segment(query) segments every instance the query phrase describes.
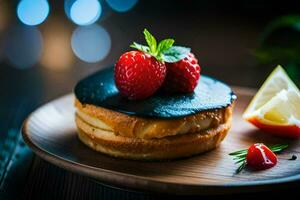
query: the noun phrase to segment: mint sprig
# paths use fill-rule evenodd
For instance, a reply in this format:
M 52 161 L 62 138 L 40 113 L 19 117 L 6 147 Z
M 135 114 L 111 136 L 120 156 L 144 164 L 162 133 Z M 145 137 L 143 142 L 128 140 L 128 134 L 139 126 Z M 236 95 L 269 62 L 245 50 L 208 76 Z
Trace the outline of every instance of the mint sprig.
M 190 52 L 190 48 L 176 46 L 172 46 L 172 47 L 164 51 L 162 55 L 162 59 L 167 62 L 172 63 L 176 62 L 185 58 Z
M 248 151 L 247 149 L 243 149 L 243 150 L 236 151 L 229 154 L 229 155 L 233 157 L 233 159 L 235 162 L 235 164 L 239 164 L 239 166 L 236 171 L 236 173 L 238 173 L 242 171 L 246 166 L 247 165 L 246 158 Z M 285 144 L 275 144 L 277 145 L 272 145 L 267 147 L 273 152 L 276 153 L 281 151 L 287 148 L 289 146 Z
M 151 52 L 155 52 L 156 54 L 157 50 L 156 52 L 157 48 L 157 43 L 155 37 L 146 29 L 144 29 L 144 33 L 143 31 L 145 38 L 145 39 L 149 47 L 150 51 Z
M 132 45 L 129 46 L 133 48 L 134 48 L 151 55 L 151 56 L 155 57 L 158 61 L 162 61 L 172 63 L 177 62 L 187 57 L 190 52 L 191 49 L 186 47 L 177 46 L 173 46 L 175 40 L 170 38 L 162 40 L 157 44 L 157 42 L 154 36 L 146 29 L 144 29 L 143 34 L 144 32 L 145 39 L 148 45 L 149 46 L 142 45 L 135 42 L 134 41 Z

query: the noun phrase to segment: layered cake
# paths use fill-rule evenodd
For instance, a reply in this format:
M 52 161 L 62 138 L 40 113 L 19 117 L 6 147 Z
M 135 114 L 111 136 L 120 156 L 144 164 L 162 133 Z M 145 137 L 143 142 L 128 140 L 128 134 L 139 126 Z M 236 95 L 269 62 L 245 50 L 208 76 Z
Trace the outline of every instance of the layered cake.
M 149 47 L 140 47 L 136 42 L 132 47 L 139 50 L 128 52 L 122 55 L 115 65 L 99 71 L 80 81 L 75 88 L 76 124 L 78 128 L 78 135 L 80 140 L 92 149 L 111 156 L 139 160 L 158 160 L 180 158 L 199 154 L 216 148 L 224 138 L 231 126 L 233 107 L 236 97 L 229 86 L 212 78 L 202 75 L 200 79 L 200 67 L 196 58 L 190 51 L 178 48 L 184 55 L 172 58 L 168 57 L 168 51 L 176 51 L 177 46 L 173 49 L 166 44 L 166 49 L 150 50 L 149 42 L 146 37 Z

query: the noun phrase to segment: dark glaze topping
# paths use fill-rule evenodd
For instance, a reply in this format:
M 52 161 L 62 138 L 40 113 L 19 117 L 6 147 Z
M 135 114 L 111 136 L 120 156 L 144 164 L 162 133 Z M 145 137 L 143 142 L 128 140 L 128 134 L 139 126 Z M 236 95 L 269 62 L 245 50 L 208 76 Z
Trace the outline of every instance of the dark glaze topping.
M 114 83 L 113 68 L 111 67 L 95 73 L 80 81 L 75 88 L 75 94 L 78 100 L 83 104 L 91 104 L 109 109 L 129 115 L 152 118 L 177 118 L 195 114 L 197 112 L 227 107 L 236 99 L 236 95 L 232 91 L 229 86 L 223 83 L 209 77 L 201 75 L 199 83 L 194 92 L 190 94 L 162 94 L 162 91 L 147 99 L 139 101 L 135 101 L 129 100 L 121 96 L 120 95 Z

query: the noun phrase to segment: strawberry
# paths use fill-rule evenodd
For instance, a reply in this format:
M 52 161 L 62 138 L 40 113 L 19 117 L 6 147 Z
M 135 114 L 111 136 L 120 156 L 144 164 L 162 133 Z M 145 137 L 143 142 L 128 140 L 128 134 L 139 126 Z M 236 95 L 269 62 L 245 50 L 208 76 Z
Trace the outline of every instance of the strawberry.
M 274 154 L 280 152 L 288 147 L 288 145 L 284 144 L 277 144 L 269 146 L 267 146 L 261 143 L 255 143 L 257 144 L 253 144 L 247 149 L 239 150 L 231 153 L 228 155 L 233 156 L 233 160 L 235 160 L 235 164 L 239 164 L 239 166 L 235 173 L 239 173 L 240 172 L 247 166 L 255 170 L 262 170 L 270 168 L 275 166 L 278 163 L 277 156 Z M 294 157 L 291 158 L 294 159 Z
M 166 63 L 167 71 L 166 79 L 165 80 L 163 84 L 163 88 L 167 91 L 172 92 L 177 92 L 188 93 L 193 92 L 198 83 L 198 81 L 200 77 L 200 66 L 198 65 L 198 61 L 192 53 L 189 53 L 188 56 L 181 60 L 177 62 L 173 63 Z
M 164 80 L 166 73 L 166 67 L 164 63 L 160 62 L 150 55 L 140 51 L 131 51 L 123 54 L 120 58 L 115 65 L 115 82 L 117 87 L 122 95 L 127 97 L 130 99 L 144 99 L 154 94 L 157 90 L 162 84 Z
M 129 47 L 137 49 L 139 51 L 132 51 L 124 53 L 119 59 L 115 65 L 115 82 L 118 89 L 121 94 L 129 99 L 135 100 L 139 100 L 144 99 L 152 95 L 160 88 L 164 81 L 166 74 L 166 67 L 165 62 L 172 63 L 177 62 L 183 59 L 189 55 L 190 49 L 185 47 L 173 46 L 175 40 L 171 39 L 165 39 L 161 41 L 157 44 L 156 40 L 152 34 L 146 29 L 144 29 L 144 35 L 148 46 L 142 45 L 135 42 Z
M 257 143 L 252 145 L 251 145 L 248 150 L 246 158 L 247 162 L 247 166 L 248 164 L 251 168 L 259 170 L 266 169 L 270 168 L 276 165 L 277 161 L 277 157 L 268 147 L 263 144 L 259 143 Z

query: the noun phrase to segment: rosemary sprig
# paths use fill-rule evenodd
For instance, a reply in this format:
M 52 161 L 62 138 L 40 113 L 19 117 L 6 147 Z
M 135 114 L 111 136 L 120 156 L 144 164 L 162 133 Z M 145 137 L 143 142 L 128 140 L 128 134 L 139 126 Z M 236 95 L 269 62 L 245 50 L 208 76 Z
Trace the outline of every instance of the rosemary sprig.
M 247 149 L 242 149 L 244 150 L 240 150 L 230 153 L 229 155 L 233 157 L 233 159 L 235 162 L 235 164 L 239 164 L 239 166 L 236 171 L 236 173 L 238 173 L 242 171 L 246 166 L 247 165 L 246 158 L 248 151 Z M 276 144 L 274 145 L 268 146 L 268 147 L 272 152 L 276 153 L 281 151 L 287 148 L 289 146 L 285 144 Z

